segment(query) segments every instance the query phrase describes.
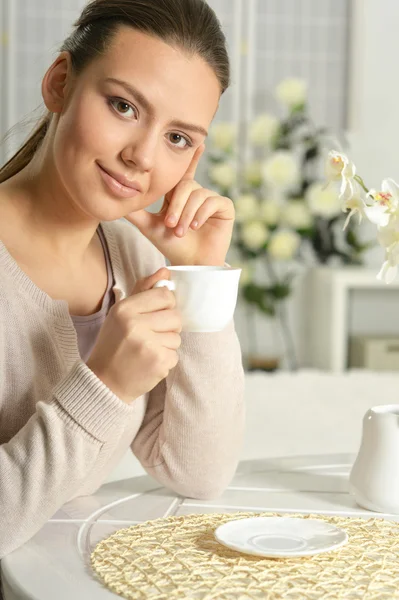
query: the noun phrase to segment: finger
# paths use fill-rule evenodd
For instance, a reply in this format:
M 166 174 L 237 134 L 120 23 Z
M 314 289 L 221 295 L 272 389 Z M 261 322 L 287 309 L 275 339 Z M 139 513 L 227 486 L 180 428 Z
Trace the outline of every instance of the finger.
M 205 150 L 205 144 L 201 144 L 201 146 L 199 146 L 194 154 L 190 164 L 187 170 L 182 179 L 183 180 L 187 180 L 187 179 L 191 180 L 195 179 L 195 176 L 198 165 L 201 157 Z
M 194 191 L 190 194 L 189 198 L 184 207 L 177 225 L 174 232 L 178 237 L 183 237 L 187 232 L 190 226 L 194 219 L 197 212 L 207 199 L 208 197 L 213 195 L 215 193 L 203 188 Z
M 181 214 L 192 192 L 198 189 L 202 189 L 202 186 L 197 182 L 190 180 L 186 180 L 180 182 L 176 187 L 173 193 L 168 200 L 168 208 L 165 217 L 165 224 L 170 227 L 175 227 L 179 221 Z
M 193 228 L 197 230 L 211 217 L 226 220 L 234 220 L 234 206 L 231 200 L 227 198 L 219 196 L 209 196 L 194 215 L 193 222 L 197 222 Z
M 136 282 L 132 291 L 131 294 L 135 294 L 152 289 L 153 287 L 158 281 L 166 279 L 170 279 L 170 271 L 166 267 L 162 267 L 157 271 L 150 276 L 145 278 L 143 278 L 137 281 Z
M 180 347 L 181 343 L 181 337 L 178 333 L 172 332 L 162 333 L 157 334 L 157 341 L 165 348 L 176 351 Z
M 168 209 L 169 205 L 169 201 L 167 197 L 167 195 L 165 195 L 163 199 L 163 201 L 161 209 L 157 213 L 153 213 L 156 214 L 158 216 L 164 216 L 166 213 Z
M 143 321 L 152 331 L 161 333 L 164 332 L 175 332 L 180 333 L 182 329 L 181 314 L 175 309 L 164 309 L 166 310 L 156 311 L 142 316 Z
M 190 181 L 194 180 L 197 167 L 198 167 L 199 161 L 205 149 L 205 144 L 200 145 L 194 154 L 189 166 L 179 182 L 165 195 L 163 210 L 165 206 L 170 204 L 173 196 L 176 191 L 177 187 L 184 181 Z M 167 211 L 169 219 L 169 225 L 173 226 L 177 223 L 178 219 L 171 211 Z
M 164 347 L 164 349 L 165 361 L 168 366 L 169 371 L 176 366 L 179 361 L 179 358 L 178 353 L 176 350 L 167 348 L 168 347 Z
M 166 309 L 174 309 L 176 305 L 176 301 L 174 293 L 165 287 L 160 287 L 141 292 L 124 299 L 117 304 L 115 306 L 117 310 L 125 311 L 133 311 L 137 314 L 144 314 Z

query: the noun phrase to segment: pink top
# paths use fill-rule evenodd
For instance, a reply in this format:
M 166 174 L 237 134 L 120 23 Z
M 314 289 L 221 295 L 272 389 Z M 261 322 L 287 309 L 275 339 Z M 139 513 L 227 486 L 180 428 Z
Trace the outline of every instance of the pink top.
M 97 231 L 103 247 L 106 262 L 108 281 L 107 287 L 100 310 L 93 314 L 85 316 L 70 315 L 77 334 L 79 354 L 84 362 L 88 360 L 95 343 L 100 330 L 111 307 L 115 302 L 115 298 L 113 290 L 114 280 L 108 246 L 100 224 Z

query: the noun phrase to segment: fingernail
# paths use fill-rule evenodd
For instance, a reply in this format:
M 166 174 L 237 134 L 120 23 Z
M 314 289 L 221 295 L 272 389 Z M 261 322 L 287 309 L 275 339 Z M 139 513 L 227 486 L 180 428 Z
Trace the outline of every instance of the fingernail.
M 192 227 L 196 228 L 197 226 L 198 228 L 198 221 L 196 220 L 195 219 L 192 223 Z
M 184 230 L 182 226 L 178 226 L 175 230 L 175 233 L 180 236 L 181 235 L 183 235 Z
M 166 220 L 168 224 L 173 225 L 177 222 L 177 219 L 175 215 L 173 214 L 169 214 Z

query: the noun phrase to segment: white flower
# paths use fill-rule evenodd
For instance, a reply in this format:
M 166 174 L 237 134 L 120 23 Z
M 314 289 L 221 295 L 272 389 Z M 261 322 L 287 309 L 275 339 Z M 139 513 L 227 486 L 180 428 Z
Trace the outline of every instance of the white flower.
M 279 188 L 285 189 L 289 188 L 297 183 L 299 178 L 299 170 L 298 163 L 293 154 L 287 151 L 277 151 L 263 164 L 263 175 L 266 183 Z
M 396 249 L 396 245 L 399 245 L 399 232 L 396 226 L 388 226 L 387 227 L 383 227 L 378 230 L 377 238 L 381 246 L 385 248 L 389 252 Z
M 381 227 L 387 226 L 390 220 L 391 215 L 389 209 L 391 202 L 392 195 L 386 190 L 387 180 L 382 183 L 383 192 L 370 191 L 366 194 L 360 185 L 356 181 L 353 190 L 353 194 L 350 198 L 343 202 L 342 209 L 344 212 L 349 211 L 348 215 L 343 228 L 345 230 L 351 218 L 354 214 L 358 213 L 359 217 L 359 224 L 363 218 L 367 218 L 372 223 Z M 367 204 L 367 199 L 371 199 L 372 204 Z
M 383 280 L 388 284 L 394 280 L 397 274 L 399 259 L 399 236 L 398 223 L 392 226 L 391 224 L 385 227 L 379 227 L 377 237 L 381 246 L 385 248 L 385 260 L 379 273 L 377 276 L 378 279 Z
M 259 211 L 259 202 L 254 194 L 242 194 L 234 201 L 236 220 L 238 222 L 242 222 L 256 219 L 258 215 Z
M 249 141 L 255 146 L 261 146 L 270 144 L 277 133 L 279 128 L 279 122 L 277 118 L 272 115 L 267 113 L 263 113 L 257 117 L 250 125 L 249 130 Z
M 333 181 L 341 180 L 340 199 L 344 202 L 350 199 L 354 193 L 355 183 L 354 178 L 356 174 L 356 167 L 345 154 L 333 150 L 329 152 L 326 164 L 326 174 L 328 182 Z
M 211 166 L 209 172 L 210 179 L 224 190 L 228 189 L 235 184 L 236 180 L 236 170 L 232 164 L 228 162 L 222 162 Z
M 326 188 L 322 183 L 316 182 L 309 186 L 306 192 L 306 200 L 312 213 L 317 216 L 325 218 L 331 218 L 337 216 L 341 210 L 341 201 L 338 193 L 334 188 L 330 187 Z
M 296 253 L 299 247 L 301 239 L 298 233 L 294 231 L 286 229 L 281 229 L 272 234 L 267 247 L 268 252 L 274 259 L 281 260 L 291 260 Z
M 236 125 L 230 122 L 219 122 L 214 124 L 210 131 L 210 135 L 213 145 L 217 148 L 222 150 L 227 151 L 231 149 L 235 141 L 236 135 Z
M 369 221 L 381 227 L 387 226 L 391 220 L 397 220 L 398 216 L 399 200 L 399 185 L 391 178 L 383 180 L 380 192 L 373 189 L 368 192 L 367 197 L 373 199 L 373 205 L 366 207 L 365 213 Z
M 391 238 L 392 243 L 386 248 L 385 256 L 385 260 L 382 266 L 380 271 L 377 276 L 377 279 L 385 281 L 385 283 L 390 284 L 396 277 L 398 269 L 399 259 L 399 233 L 396 231 L 392 231 L 388 234 Z M 388 241 L 388 237 L 384 240 L 378 235 L 380 243 L 384 246 Z
M 391 178 L 384 179 L 381 186 L 381 192 L 374 189 L 367 191 L 362 180 L 356 173 L 355 165 L 342 153 L 331 151 L 326 166 L 326 172 L 329 182 L 342 178 L 340 196 L 343 211 L 350 211 L 345 223 L 344 230 L 353 214 L 359 213 L 359 223 L 364 216 L 372 223 L 378 225 L 378 232 L 377 237 L 380 244 L 385 250 L 385 260 L 376 278 L 384 281 L 388 284 L 394 280 L 398 272 L 399 258 L 399 185 Z
M 269 236 L 269 232 L 266 226 L 262 223 L 258 221 L 253 221 L 243 225 L 241 233 L 241 238 L 245 246 L 249 249 L 254 251 L 258 250 L 264 246 Z
M 399 260 L 399 257 L 395 257 L 388 253 L 386 255 L 386 259 L 381 268 L 376 278 L 383 281 L 387 284 L 392 283 L 396 277 L 398 269 L 397 265 Z
M 259 218 L 269 226 L 274 226 L 278 222 L 280 215 L 281 209 L 279 203 L 274 200 L 266 200 L 260 204 L 259 214 Z
M 288 201 L 283 209 L 282 220 L 286 225 L 295 229 L 299 229 L 301 230 L 310 228 L 313 222 L 313 218 L 306 203 L 301 199 L 299 200 L 292 200 Z
M 348 215 L 344 224 L 343 229 L 344 230 L 346 229 L 352 216 L 358 213 L 359 217 L 359 223 L 361 222 L 362 218 L 366 216 L 365 209 L 366 211 L 367 206 L 365 201 L 366 195 L 360 185 L 356 181 L 353 190 L 353 195 L 342 203 L 342 212 L 348 212 Z
M 304 80 L 296 78 L 287 78 L 280 82 L 276 89 L 276 96 L 281 102 L 291 108 L 302 106 L 306 102 L 307 94 L 307 85 Z
M 262 176 L 261 163 L 257 160 L 246 165 L 244 175 L 245 181 L 250 185 L 257 187 L 261 185 L 262 181 Z

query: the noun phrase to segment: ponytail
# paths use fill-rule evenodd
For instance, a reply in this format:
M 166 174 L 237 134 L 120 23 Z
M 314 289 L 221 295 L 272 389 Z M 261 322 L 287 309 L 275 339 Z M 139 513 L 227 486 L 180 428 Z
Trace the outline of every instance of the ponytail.
M 0 168 L 0 184 L 18 173 L 29 164 L 43 140 L 47 132 L 51 119 L 51 113 L 47 113 L 41 120 L 32 134 L 17 152 L 6 162 L 4 166 Z

